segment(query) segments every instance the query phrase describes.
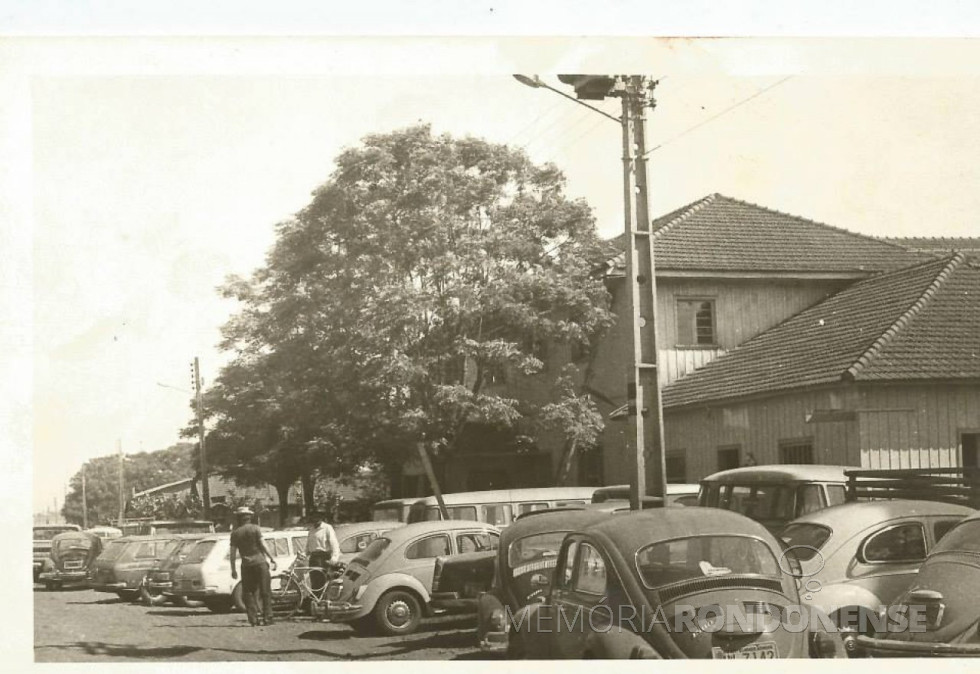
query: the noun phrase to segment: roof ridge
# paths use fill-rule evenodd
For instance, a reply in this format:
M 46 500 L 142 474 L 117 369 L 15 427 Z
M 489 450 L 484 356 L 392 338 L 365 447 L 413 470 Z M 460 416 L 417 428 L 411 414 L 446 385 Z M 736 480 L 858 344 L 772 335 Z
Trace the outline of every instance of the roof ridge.
M 654 238 L 667 231 L 687 218 L 694 213 L 702 209 L 714 201 L 719 197 L 726 198 L 718 193 L 712 193 L 688 205 L 680 214 L 653 231 Z M 656 218 L 652 221 L 655 222 Z
M 942 269 L 914 303 L 888 328 L 869 347 L 843 374 L 844 379 L 854 380 L 857 376 L 899 332 L 909 324 L 914 317 L 918 315 L 958 266 L 966 259 L 962 253 L 957 252 L 950 257 Z
M 748 206 L 786 217 L 792 218 L 802 222 L 838 232 L 867 241 L 873 241 L 897 248 L 906 252 L 911 252 L 903 246 L 899 244 L 884 240 L 882 238 L 864 234 L 841 227 L 832 225 L 822 222 L 784 211 L 739 199 L 716 193 L 714 196 L 718 196 L 722 198 Z

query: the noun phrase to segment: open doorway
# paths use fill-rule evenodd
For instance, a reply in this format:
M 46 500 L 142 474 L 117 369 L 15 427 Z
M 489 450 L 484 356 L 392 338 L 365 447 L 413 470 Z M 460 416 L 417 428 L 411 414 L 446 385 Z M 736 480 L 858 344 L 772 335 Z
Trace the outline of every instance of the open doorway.
M 964 468 L 975 468 L 980 466 L 980 432 L 961 432 L 960 437 L 962 452 L 962 464 Z

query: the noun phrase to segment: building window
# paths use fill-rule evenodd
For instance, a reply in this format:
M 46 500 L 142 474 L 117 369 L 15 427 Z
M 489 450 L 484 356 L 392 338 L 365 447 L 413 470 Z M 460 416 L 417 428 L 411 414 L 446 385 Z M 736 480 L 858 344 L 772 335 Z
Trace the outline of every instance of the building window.
M 741 453 L 739 444 L 730 446 L 720 447 L 717 450 L 717 468 L 719 471 L 737 468 L 741 465 Z
M 665 457 L 666 479 L 667 483 L 677 483 L 681 484 L 686 483 L 687 479 L 686 464 L 686 457 L 683 451 L 677 451 L 673 452 L 668 452 Z
M 779 451 L 780 463 L 785 464 L 813 464 L 814 462 L 812 439 L 797 439 L 799 440 L 780 441 L 779 446 Z
M 686 299 L 677 301 L 676 313 L 677 321 L 677 346 L 709 346 L 716 345 L 714 301 L 701 299 L 695 300 Z

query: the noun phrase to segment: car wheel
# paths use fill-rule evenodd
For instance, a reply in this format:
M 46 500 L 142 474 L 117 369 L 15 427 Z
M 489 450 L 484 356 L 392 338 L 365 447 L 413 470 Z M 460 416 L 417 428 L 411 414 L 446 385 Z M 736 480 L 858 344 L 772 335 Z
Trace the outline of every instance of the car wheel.
M 147 585 L 146 578 L 140 586 L 139 595 L 141 603 L 147 606 L 157 606 L 165 603 L 165 598 L 161 592 L 152 592 Z
M 231 597 L 231 610 L 237 612 L 245 612 L 245 606 L 243 596 L 243 586 L 240 581 L 233 590 Z
M 115 592 L 120 599 L 125 602 L 133 602 L 139 599 L 139 592 L 132 590 L 119 590 Z
M 380 597 L 373 611 L 376 625 L 382 634 L 391 636 L 414 633 L 418 628 L 422 618 L 422 605 L 413 593 L 402 590 L 391 590 Z
M 203 600 L 204 606 L 213 613 L 223 614 L 231 612 L 233 605 L 231 599 L 228 597 L 210 597 Z
M 45 587 L 47 591 L 58 591 L 62 589 L 62 584 L 58 581 L 45 581 Z

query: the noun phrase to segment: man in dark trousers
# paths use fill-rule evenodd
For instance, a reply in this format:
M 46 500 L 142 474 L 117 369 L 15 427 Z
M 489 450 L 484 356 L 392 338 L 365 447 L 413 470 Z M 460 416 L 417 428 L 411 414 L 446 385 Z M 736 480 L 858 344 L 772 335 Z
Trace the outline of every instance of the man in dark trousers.
M 276 563 L 263 542 L 260 527 L 252 522 L 252 511 L 246 507 L 241 507 L 236 510 L 238 524 L 230 535 L 230 561 L 232 578 L 237 580 L 236 555 L 241 554 L 241 567 L 243 595 L 248 621 L 251 626 L 272 624 L 271 587 L 270 570 L 266 558 L 271 564 L 272 571 L 276 571 Z M 261 596 L 262 612 L 259 616 L 257 602 Z

